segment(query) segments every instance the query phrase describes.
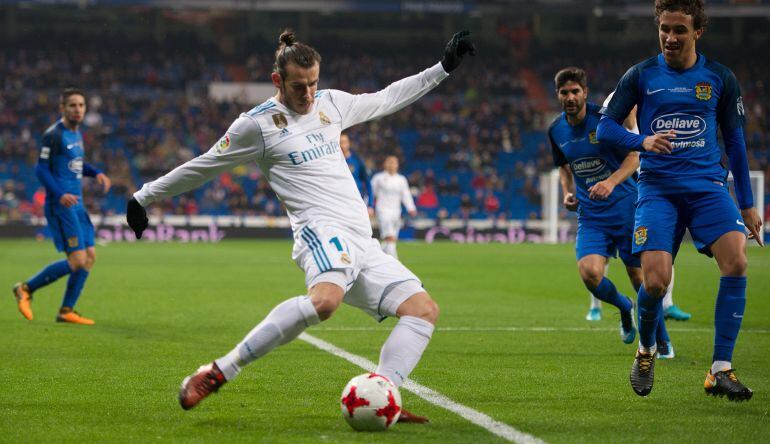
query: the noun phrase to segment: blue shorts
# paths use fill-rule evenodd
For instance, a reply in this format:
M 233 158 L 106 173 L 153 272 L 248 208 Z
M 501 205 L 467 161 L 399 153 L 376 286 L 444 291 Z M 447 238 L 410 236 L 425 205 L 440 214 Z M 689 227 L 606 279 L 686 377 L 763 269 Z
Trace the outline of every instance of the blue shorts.
M 75 207 L 67 208 L 57 204 L 47 204 L 45 207 L 45 213 L 50 231 L 55 245 L 58 251 L 62 251 L 68 253 L 94 246 L 94 228 L 88 214 L 82 205 L 76 205 Z
M 637 202 L 633 243 L 633 254 L 639 254 L 644 251 L 653 250 L 666 251 L 676 257 L 686 229 L 689 230 L 696 248 L 700 253 L 712 256 L 710 248 L 713 243 L 726 233 L 733 231 L 738 231 L 745 234 L 745 226 L 739 211 L 726 188 L 711 192 L 645 196 Z
M 578 260 L 587 255 L 592 254 L 597 254 L 607 258 L 619 256 L 625 265 L 631 267 L 640 267 L 641 265 L 639 257 L 632 254 L 631 241 L 632 230 L 633 226 L 630 222 L 621 226 L 609 227 L 589 223 L 579 222 L 577 231 L 576 244 L 576 256 Z

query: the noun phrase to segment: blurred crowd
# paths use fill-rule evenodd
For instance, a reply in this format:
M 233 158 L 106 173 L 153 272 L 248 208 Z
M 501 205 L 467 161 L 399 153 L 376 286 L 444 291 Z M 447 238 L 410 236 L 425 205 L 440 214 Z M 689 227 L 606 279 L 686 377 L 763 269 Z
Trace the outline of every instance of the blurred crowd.
M 58 90 L 74 85 L 87 91 L 89 109 L 83 129 L 87 161 L 104 170 L 113 180 L 113 189 L 105 196 L 89 179 L 84 180 L 85 203 L 92 213 L 113 214 L 122 212 L 127 198 L 145 182 L 210 149 L 236 117 L 258 103 L 218 102 L 207 97 L 207 84 L 212 81 L 242 80 L 268 81 L 272 65 L 272 54 L 250 54 L 240 67 L 218 62 L 211 54 L 141 50 L 113 51 L 81 48 L 73 51 L 43 50 L 35 51 L 7 48 L 0 53 L 0 222 L 42 215 L 44 192 L 34 175 L 41 133 L 58 118 Z M 625 70 L 643 57 L 609 54 L 604 57 L 538 53 L 536 61 L 527 54 L 470 61 L 431 94 L 397 114 L 350 129 L 353 148 L 374 173 L 388 153 L 399 156 L 422 216 L 437 217 L 525 219 L 541 217 L 539 175 L 553 168 L 545 130 L 559 112 L 553 91 L 552 76 L 565 65 L 582 65 L 588 73 L 591 101 L 601 102 Z M 244 165 L 220 176 L 208 185 L 154 207 L 154 211 L 172 214 L 283 215 L 283 208 L 255 165 Z M 436 57 L 398 55 L 393 57 L 323 53 L 321 88 L 335 88 L 357 93 L 374 91 L 436 63 Z M 770 129 L 767 62 L 745 62 L 725 60 L 741 81 L 748 115 L 747 133 L 750 169 L 770 172 Z

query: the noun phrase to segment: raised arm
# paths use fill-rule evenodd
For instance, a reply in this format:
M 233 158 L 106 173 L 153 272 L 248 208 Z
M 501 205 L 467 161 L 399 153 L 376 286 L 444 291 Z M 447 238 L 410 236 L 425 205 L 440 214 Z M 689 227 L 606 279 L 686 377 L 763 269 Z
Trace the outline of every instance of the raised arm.
M 475 47 L 468 37 L 469 33 L 464 31 L 454 35 L 447 45 L 442 61 L 427 69 L 415 75 L 394 82 L 384 89 L 374 93 L 354 95 L 342 91 L 334 90 L 330 91 L 332 101 L 341 115 L 343 130 L 356 124 L 388 115 L 397 111 L 416 101 L 438 85 L 443 80 L 460 64 L 465 54 L 475 55 Z

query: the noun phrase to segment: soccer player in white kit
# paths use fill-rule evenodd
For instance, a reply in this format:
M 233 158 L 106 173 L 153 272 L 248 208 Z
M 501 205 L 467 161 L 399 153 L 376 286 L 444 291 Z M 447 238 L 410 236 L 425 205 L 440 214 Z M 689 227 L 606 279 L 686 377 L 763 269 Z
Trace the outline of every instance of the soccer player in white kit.
M 329 318 L 343 302 L 361 309 L 378 320 L 392 315 L 400 318 L 382 348 L 377 372 L 400 386 L 417 364 L 432 335 L 439 310 L 416 276 L 396 259 L 383 253 L 377 241 L 373 238 L 367 210 L 339 147 L 341 131 L 356 124 L 388 115 L 414 102 L 439 84 L 459 65 L 464 55 L 476 53 L 467 31 L 456 33 L 446 46 L 441 62 L 419 73 L 396 82 L 376 93 L 356 95 L 337 90 L 318 90 L 321 57 L 314 48 L 296 41 L 293 31 L 281 33 L 271 80 L 277 89 L 276 95 L 235 120 L 221 139 L 206 153 L 185 163 L 159 179 L 145 184 L 128 202 L 127 221 L 139 239 L 148 222 L 144 207 L 156 201 L 188 191 L 240 164 L 256 162 L 273 189 L 286 207 L 294 235 L 293 259 L 304 272 L 308 293 L 288 299 L 278 305 L 230 352 L 199 369 L 183 381 L 178 398 L 183 409 L 190 409 L 239 373 L 245 365 L 263 356 L 276 347 L 291 341 L 307 328 Z M 425 418 L 402 411 L 399 422 L 428 422 Z
M 401 214 L 403 205 L 410 216 L 414 217 L 417 213 L 413 198 L 406 177 L 398 173 L 399 164 L 398 157 L 389 154 L 383 162 L 384 171 L 374 175 L 371 181 L 375 204 L 375 214 L 380 233 L 381 246 L 384 252 L 398 259 L 396 244 L 402 223 Z

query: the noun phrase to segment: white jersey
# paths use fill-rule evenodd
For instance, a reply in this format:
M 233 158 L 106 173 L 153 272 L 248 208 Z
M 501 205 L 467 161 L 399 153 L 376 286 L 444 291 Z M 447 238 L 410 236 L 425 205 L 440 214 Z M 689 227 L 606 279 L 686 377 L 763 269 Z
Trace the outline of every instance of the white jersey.
M 372 232 L 365 203 L 361 197 L 339 146 L 339 139 L 342 131 L 354 125 L 391 114 L 414 102 L 435 87 L 448 75 L 439 62 L 418 74 L 402 79 L 375 93 L 356 95 L 337 90 L 317 90 L 312 110 L 306 115 L 294 113 L 273 97 L 235 120 L 222 138 L 206 153 L 178 167 L 164 176 L 143 186 L 134 196 L 142 206 L 164 198 L 177 195 L 197 187 L 220 174 L 240 164 L 256 162 L 274 191 L 285 206 L 296 238 L 300 229 L 310 223 L 330 224 L 347 229 L 356 234 L 371 238 Z
M 373 196 L 375 200 L 375 208 L 378 213 L 384 213 L 401 215 L 401 205 L 403 204 L 407 211 L 411 212 L 416 210 L 406 177 L 400 174 L 390 174 L 384 171 L 374 175 L 371 180 Z

